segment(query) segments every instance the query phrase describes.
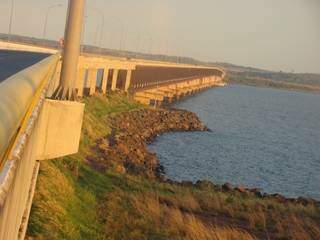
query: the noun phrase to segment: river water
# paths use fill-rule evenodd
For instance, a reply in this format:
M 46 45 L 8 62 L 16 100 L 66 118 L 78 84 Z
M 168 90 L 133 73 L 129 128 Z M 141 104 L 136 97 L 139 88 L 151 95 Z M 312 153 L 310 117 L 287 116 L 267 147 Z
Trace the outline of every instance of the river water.
M 244 185 L 248 187 L 257 187 L 268 193 L 280 193 L 288 197 L 304 196 L 320 199 L 320 95 L 308 93 L 235 85 L 212 89 L 178 103 L 174 107 L 194 111 L 213 132 L 202 132 L 170 133 L 161 136 L 148 148 L 157 153 L 168 177 L 174 180 L 188 180 L 195 181 L 199 179 L 207 179 L 219 184 L 227 182 L 237 185 Z

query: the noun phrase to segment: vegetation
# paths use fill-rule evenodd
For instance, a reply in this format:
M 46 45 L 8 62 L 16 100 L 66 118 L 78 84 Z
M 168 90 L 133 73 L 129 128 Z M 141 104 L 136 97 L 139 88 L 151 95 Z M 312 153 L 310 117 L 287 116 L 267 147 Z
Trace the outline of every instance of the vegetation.
M 237 72 L 229 71 L 229 75 L 228 75 L 230 83 L 242 84 L 246 85 L 268 87 L 286 89 L 291 90 L 295 90 L 316 92 L 320 92 L 320 74 L 298 74 L 290 73 L 259 71 Z
M 320 239 L 320 209 L 314 205 L 305 205 L 294 203 L 282 203 L 273 199 L 267 199 L 256 196 L 235 191 L 224 192 L 209 184 L 193 185 L 171 184 L 149 179 L 139 175 L 119 174 L 109 170 L 103 172 L 93 169 L 90 165 L 90 159 L 100 156 L 95 149 L 98 139 L 111 133 L 106 116 L 140 108 L 143 107 L 120 94 L 109 97 L 99 96 L 83 100 L 87 103 L 83 127 L 81 144 L 79 153 L 68 157 L 42 162 L 39 176 L 28 229 L 28 239 L 35 239 L 126 239 L 130 240 L 157 239 L 196 239 L 218 239 L 244 240 L 252 239 Z
M 28 235 L 32 236 L 36 239 L 101 239 L 101 230 L 104 226 L 99 221 L 97 209 L 100 199 L 117 184 L 117 179 L 111 174 L 103 174 L 94 170 L 88 165 L 87 160 L 90 156 L 95 158 L 96 154 L 92 149 L 98 139 L 109 134 L 110 130 L 106 121 L 105 116 L 109 114 L 113 114 L 134 109 L 141 108 L 141 105 L 131 101 L 127 98 L 120 95 L 113 95 L 112 97 L 106 98 L 102 96 L 84 99 L 86 106 L 79 153 L 66 157 L 42 162 L 38 179 L 36 193 L 34 198 L 28 231 Z

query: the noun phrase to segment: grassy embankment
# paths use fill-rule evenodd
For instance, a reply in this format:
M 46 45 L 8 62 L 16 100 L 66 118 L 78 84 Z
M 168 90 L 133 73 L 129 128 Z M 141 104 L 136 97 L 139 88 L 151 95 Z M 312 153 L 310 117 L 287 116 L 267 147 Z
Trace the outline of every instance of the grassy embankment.
M 261 238 L 296 239 L 320 239 L 320 210 L 314 206 L 304 206 L 300 204 L 282 203 L 236 192 L 224 192 L 218 191 L 208 184 L 200 187 L 174 185 L 127 174 L 123 175 L 117 173 L 111 169 L 105 172 L 100 172 L 91 168 L 88 159 L 100 156 L 93 150 L 99 139 L 108 135 L 110 131 L 106 117 L 108 115 L 141 108 L 142 106 L 129 100 L 125 97 L 120 95 L 114 95 L 108 98 L 100 96 L 83 100 L 87 103 L 83 127 L 80 150 L 78 154 L 58 159 L 42 162 L 39 176 L 28 229 L 28 236 L 33 239 L 126 239 L 130 240 L 153 239 L 236 239 L 234 240 Z

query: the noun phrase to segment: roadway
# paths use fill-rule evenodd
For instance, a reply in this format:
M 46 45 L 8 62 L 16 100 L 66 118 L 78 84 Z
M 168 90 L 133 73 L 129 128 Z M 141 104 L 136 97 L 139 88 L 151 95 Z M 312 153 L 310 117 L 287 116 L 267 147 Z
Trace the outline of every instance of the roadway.
M 23 52 L 19 51 L 1 50 L 0 51 L 0 82 L 4 81 L 4 80 L 18 72 L 38 62 L 48 56 L 49 56 L 49 54 L 41 53 Z

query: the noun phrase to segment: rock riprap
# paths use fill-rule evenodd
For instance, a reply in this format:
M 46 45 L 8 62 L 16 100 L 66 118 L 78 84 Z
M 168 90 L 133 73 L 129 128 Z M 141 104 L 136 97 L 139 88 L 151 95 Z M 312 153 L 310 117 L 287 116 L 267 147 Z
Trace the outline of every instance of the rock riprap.
M 153 141 L 155 137 L 165 132 L 180 131 L 207 131 L 207 128 L 194 113 L 185 110 L 167 109 L 143 109 L 121 113 L 108 118 L 112 131 L 110 135 L 104 138 L 99 139 L 96 149 L 99 156 L 88 160 L 96 167 L 102 170 L 111 169 L 121 173 L 127 173 L 145 176 L 149 178 L 163 178 L 163 169 L 160 164 L 156 154 L 149 152 L 147 148 L 147 144 Z

